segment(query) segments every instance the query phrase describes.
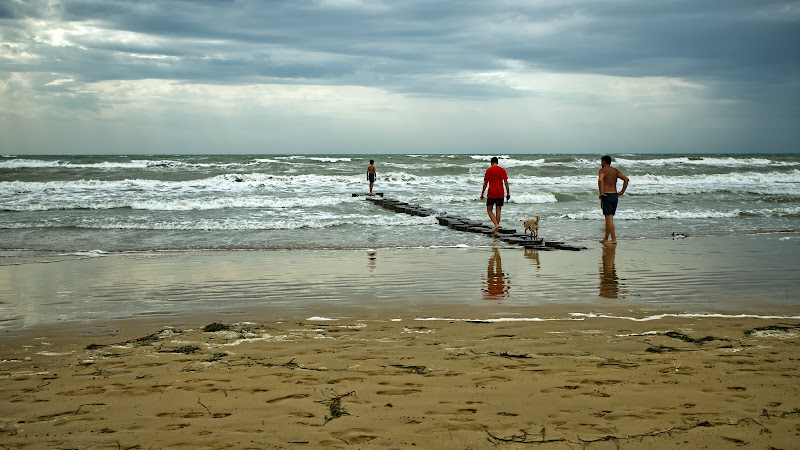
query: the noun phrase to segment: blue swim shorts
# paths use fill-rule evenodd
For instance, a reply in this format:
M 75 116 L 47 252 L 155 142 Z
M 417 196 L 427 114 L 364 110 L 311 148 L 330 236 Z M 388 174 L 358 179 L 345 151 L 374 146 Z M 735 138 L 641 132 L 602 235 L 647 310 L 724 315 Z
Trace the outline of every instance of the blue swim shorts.
M 604 215 L 614 215 L 616 211 L 618 203 L 618 197 L 619 197 L 617 193 L 606 193 L 604 197 L 601 198 L 601 207 Z
M 370 182 L 374 182 L 376 178 L 376 175 L 371 173 L 369 174 L 368 175 L 368 181 Z
M 504 198 L 500 197 L 502 198 L 487 198 L 487 202 L 486 205 L 489 206 L 495 205 L 503 207 L 504 203 Z

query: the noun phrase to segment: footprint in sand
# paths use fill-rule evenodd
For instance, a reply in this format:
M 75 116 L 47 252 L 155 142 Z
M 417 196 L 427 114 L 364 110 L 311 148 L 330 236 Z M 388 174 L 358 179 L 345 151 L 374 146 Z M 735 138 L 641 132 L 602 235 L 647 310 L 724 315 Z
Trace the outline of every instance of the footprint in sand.
M 541 390 L 542 393 L 549 393 L 553 392 L 557 390 L 576 390 L 580 388 L 582 386 L 576 385 L 566 385 L 562 386 L 558 386 L 546 389 Z
M 482 387 L 495 383 L 509 382 L 509 379 L 505 377 L 495 376 L 489 376 L 487 377 L 481 377 L 473 379 L 475 386 Z
M 301 399 L 309 397 L 309 395 L 300 393 L 301 394 L 294 394 L 269 400 L 266 401 L 266 403 L 270 404 L 284 401 L 289 400 Z
M 379 437 L 379 433 L 375 430 L 360 428 L 352 428 L 344 431 L 331 433 L 331 435 L 340 440 L 340 441 L 333 443 L 333 446 L 341 445 L 341 441 L 345 441 L 348 445 L 359 444 L 365 444 Z
M 360 377 L 343 377 L 345 378 L 341 378 L 328 381 L 328 384 L 336 384 L 344 382 L 360 382 L 364 380 L 364 378 Z
M 379 395 L 408 395 L 423 392 L 419 389 L 397 389 L 395 390 L 385 390 L 376 392 Z

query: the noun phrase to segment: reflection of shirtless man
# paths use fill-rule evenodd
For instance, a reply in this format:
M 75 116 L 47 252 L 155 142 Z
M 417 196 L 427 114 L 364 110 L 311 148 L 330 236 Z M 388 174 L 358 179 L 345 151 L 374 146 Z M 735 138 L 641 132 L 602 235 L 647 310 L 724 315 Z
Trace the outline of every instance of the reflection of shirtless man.
M 601 167 L 598 179 L 599 197 L 601 201 L 601 205 L 605 219 L 605 234 L 603 239 L 598 242 L 605 244 L 617 244 L 613 219 L 617 207 L 618 197 L 624 193 L 628 185 L 629 179 L 617 169 L 611 166 L 611 156 L 603 156 L 601 159 Z M 617 179 L 623 179 L 623 188 L 617 193 Z

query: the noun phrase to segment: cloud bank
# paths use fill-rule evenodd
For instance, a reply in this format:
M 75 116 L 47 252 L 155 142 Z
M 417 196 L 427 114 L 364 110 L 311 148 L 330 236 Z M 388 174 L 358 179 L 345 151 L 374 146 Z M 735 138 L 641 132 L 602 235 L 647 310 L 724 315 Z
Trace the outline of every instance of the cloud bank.
M 503 153 L 794 152 L 800 133 L 800 62 L 796 43 L 800 41 L 800 3 L 795 1 L 681 1 L 659 2 L 573 0 L 561 1 L 412 1 L 330 0 L 306 1 L 192 0 L 126 1 L 102 0 L 13 0 L 0 4 L 0 148 L 4 154 L 53 153 L 448 153 L 499 152 Z

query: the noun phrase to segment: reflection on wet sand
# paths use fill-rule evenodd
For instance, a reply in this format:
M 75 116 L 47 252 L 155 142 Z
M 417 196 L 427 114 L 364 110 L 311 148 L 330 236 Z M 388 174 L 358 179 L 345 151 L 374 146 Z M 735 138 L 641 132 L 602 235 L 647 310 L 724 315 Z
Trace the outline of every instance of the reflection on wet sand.
M 372 273 L 376 267 L 377 255 L 376 251 L 368 251 L 367 253 L 368 260 L 367 262 L 368 268 Z
M 617 298 L 619 294 L 619 278 L 618 278 L 615 266 L 615 257 L 616 245 L 602 245 L 602 252 L 601 265 L 599 270 L 600 274 L 599 289 L 599 296 L 607 298 Z
M 526 259 L 530 259 L 532 262 L 536 267 L 536 268 L 538 272 L 541 268 L 541 267 L 538 250 L 532 249 L 525 249 L 524 256 Z
M 492 255 L 489 259 L 487 269 L 487 275 L 484 289 L 483 290 L 483 298 L 486 300 L 498 300 L 502 299 L 508 295 L 509 287 L 509 281 L 502 269 L 502 263 L 500 254 L 497 248 L 494 247 Z

